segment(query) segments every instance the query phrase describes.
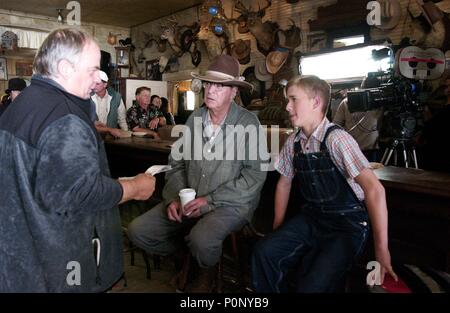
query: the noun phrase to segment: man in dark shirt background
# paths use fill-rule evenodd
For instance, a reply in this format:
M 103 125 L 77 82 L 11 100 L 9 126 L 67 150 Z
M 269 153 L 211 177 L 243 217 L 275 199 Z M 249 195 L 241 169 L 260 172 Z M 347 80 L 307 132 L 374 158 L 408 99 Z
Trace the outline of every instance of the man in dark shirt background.
M 21 78 L 13 78 L 9 80 L 8 85 L 8 89 L 5 91 L 8 96 L 8 97 L 4 104 L 3 102 L 0 106 L 0 115 L 3 115 L 2 114 L 14 99 L 20 94 L 22 90 L 26 88 L 26 81 Z

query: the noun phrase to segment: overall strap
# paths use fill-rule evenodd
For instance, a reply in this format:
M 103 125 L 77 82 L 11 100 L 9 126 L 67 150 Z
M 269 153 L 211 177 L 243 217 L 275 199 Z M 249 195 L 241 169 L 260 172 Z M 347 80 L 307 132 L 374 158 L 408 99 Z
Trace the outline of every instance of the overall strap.
M 326 140 L 330 133 L 335 130 L 338 129 L 343 129 L 341 126 L 334 124 L 328 128 L 321 143 L 321 144 L 320 148 L 322 152 L 328 151 L 328 149 L 326 145 Z M 334 166 L 339 174 L 344 180 L 349 188 L 354 199 L 358 202 L 363 204 L 363 201 L 360 201 L 356 195 L 356 194 L 352 188 L 350 186 L 347 181 L 345 177 L 338 168 L 334 162 L 334 161 L 331 160 Z
M 344 129 L 341 126 L 333 124 L 333 125 L 328 128 L 325 134 L 320 146 L 320 150 L 323 151 L 328 150 L 326 144 L 326 140 L 329 134 L 336 129 Z

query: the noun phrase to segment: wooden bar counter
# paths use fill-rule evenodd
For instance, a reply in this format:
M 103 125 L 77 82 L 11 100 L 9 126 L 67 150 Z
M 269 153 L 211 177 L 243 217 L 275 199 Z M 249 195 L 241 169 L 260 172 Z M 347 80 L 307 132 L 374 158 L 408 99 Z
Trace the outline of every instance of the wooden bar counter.
M 432 267 L 450 272 L 450 174 L 413 169 L 388 166 L 374 171 L 385 188 L 389 214 L 389 231 L 390 245 L 393 261 L 398 262 Z
M 158 140 L 146 137 L 137 137 L 133 136 L 129 138 L 120 138 L 116 139 L 112 137 L 108 136 L 104 139 L 107 156 L 112 177 L 116 178 L 121 177 L 134 176 L 143 172 L 153 165 L 163 165 L 168 163 L 168 157 L 170 153 L 172 145 L 174 141 L 170 140 Z M 164 184 L 164 173 L 156 175 L 156 188 L 152 198 L 155 202 L 162 198 L 162 191 Z
M 388 166 L 374 171 L 386 189 L 386 193 L 389 215 L 389 232 L 390 246 L 393 262 L 429 266 L 450 272 L 450 174 L 444 173 Z M 173 141 L 133 137 L 129 138 L 115 139 L 107 137 L 105 143 L 108 159 L 113 177 L 132 176 L 144 171 L 150 166 L 156 164 L 167 164 L 170 148 Z M 273 208 L 275 189 L 279 175 L 275 172 L 269 172 L 267 179 L 262 191 L 260 204 L 255 214 L 254 224 L 259 231 L 263 233 L 270 232 L 273 219 Z M 157 187 L 154 195 L 154 199 L 159 199 L 164 185 L 164 174 L 157 174 Z M 291 197 L 288 210 L 288 216 L 294 214 L 302 204 L 295 197 Z M 368 254 L 372 253 L 373 249 L 369 244 L 366 250 Z M 367 255 L 367 259 L 373 259 L 373 255 Z

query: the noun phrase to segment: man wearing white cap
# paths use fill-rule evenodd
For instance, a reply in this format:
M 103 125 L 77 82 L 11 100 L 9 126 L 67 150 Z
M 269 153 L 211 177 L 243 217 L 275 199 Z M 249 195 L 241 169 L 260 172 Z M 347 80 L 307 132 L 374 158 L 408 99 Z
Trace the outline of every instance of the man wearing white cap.
M 94 88 L 95 94 L 91 98 L 95 104 L 98 121 L 95 123 L 97 131 L 101 133 L 109 133 L 115 137 L 120 137 L 125 136 L 125 133 L 119 130 L 118 127 L 124 131 L 128 131 L 128 127 L 126 121 L 126 109 L 120 94 L 111 88 L 107 88 L 108 81 L 108 77 L 106 73 L 102 71 L 99 71 L 99 76 L 101 80 Z

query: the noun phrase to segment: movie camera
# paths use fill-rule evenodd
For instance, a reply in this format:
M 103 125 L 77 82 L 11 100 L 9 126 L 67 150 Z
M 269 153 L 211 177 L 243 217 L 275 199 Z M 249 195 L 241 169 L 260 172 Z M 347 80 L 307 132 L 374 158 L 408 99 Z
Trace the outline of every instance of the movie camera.
M 392 153 L 398 145 L 402 145 L 406 168 L 408 163 L 406 150 L 411 150 L 414 156 L 415 167 L 418 168 L 415 153 L 413 138 L 423 123 L 423 116 L 422 111 L 430 93 L 426 85 L 426 80 L 438 79 L 443 74 L 445 67 L 445 56 L 441 50 L 433 48 L 423 49 L 412 46 L 400 49 L 397 53 L 394 66 L 401 75 L 394 75 L 394 71 L 369 73 L 368 77 L 375 77 L 380 80 L 380 87 L 370 88 L 347 92 L 349 112 L 365 112 L 384 108 L 383 126 L 380 136 L 392 139 L 392 145 L 388 154 L 385 152 L 382 162 L 387 155 L 386 165 Z

